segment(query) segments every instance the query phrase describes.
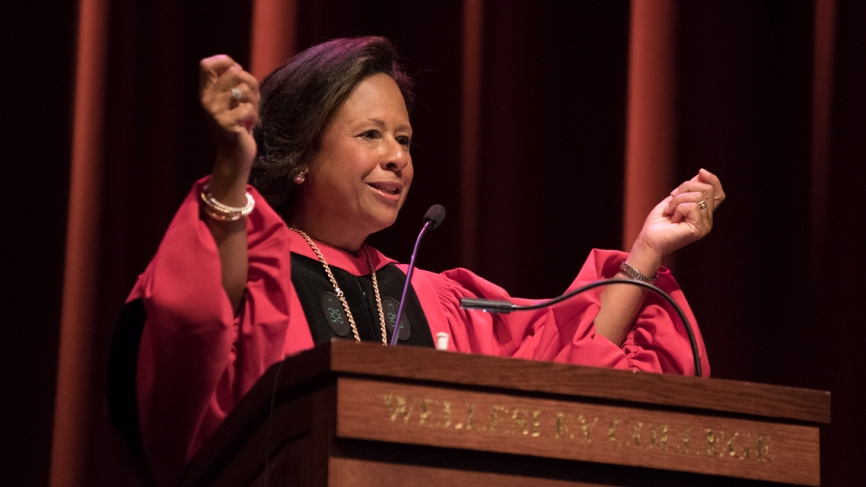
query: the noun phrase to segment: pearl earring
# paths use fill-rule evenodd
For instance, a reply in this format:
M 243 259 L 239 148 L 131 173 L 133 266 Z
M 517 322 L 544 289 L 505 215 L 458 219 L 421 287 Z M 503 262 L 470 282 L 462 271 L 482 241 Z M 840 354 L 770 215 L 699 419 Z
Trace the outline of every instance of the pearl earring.
M 305 180 L 305 172 L 301 172 L 296 175 L 295 175 L 293 179 L 294 183 L 299 185 L 303 183 Z

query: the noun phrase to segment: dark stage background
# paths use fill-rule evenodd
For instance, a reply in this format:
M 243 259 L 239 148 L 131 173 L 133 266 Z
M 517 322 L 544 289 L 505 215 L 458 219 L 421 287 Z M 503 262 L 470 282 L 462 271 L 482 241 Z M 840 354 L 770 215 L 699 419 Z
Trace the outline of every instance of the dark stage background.
M 866 187 L 866 4 L 853 0 L 686 0 L 582 1 L 453 0 L 432 2 L 307 0 L 259 3 L 284 11 L 276 57 L 336 36 L 381 34 L 396 41 L 417 84 L 413 150 L 417 178 L 400 222 L 372 242 L 387 254 L 407 261 L 425 209 L 436 202 L 449 209 L 444 226 L 426 239 L 419 265 L 434 271 L 464 265 L 521 297 L 553 296 L 567 287 L 591 247 L 622 248 L 629 234 L 627 201 L 636 195 L 659 201 L 666 193 L 625 184 L 632 170 L 654 175 L 645 188 L 671 188 L 704 167 L 721 176 L 728 198 L 709 237 L 677 253 L 671 264 L 700 322 L 715 377 L 831 390 L 832 422 L 822 433 L 822 485 L 853 485 L 866 475 L 859 453 L 866 424 L 863 378 L 855 359 L 866 334 L 860 310 L 866 295 L 866 261 L 859 231 L 866 223 L 859 199 Z M 134 486 L 116 460 L 104 418 L 104 364 L 113 321 L 138 273 L 145 268 L 176 208 L 194 180 L 210 172 L 212 149 L 197 99 L 197 60 L 222 51 L 248 67 L 263 22 L 250 3 L 224 0 L 203 2 L 61 0 L 53 2 L 4 2 L 0 7 L 3 167 L 0 188 L 4 208 L 2 282 L 5 387 L 0 479 L 4 485 Z M 643 71 L 631 69 L 636 24 L 660 29 L 669 61 Z M 629 90 L 661 73 L 670 98 L 647 118 L 631 119 Z M 671 148 L 663 158 L 629 139 L 628 125 L 640 122 L 643 131 L 634 139 L 665 140 Z

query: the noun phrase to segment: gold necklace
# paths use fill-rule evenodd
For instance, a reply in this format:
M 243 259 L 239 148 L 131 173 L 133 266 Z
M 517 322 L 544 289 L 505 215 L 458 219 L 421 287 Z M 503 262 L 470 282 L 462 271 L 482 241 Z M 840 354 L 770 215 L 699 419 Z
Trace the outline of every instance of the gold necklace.
M 356 342 L 360 343 L 361 341 L 354 319 L 344 295 L 343 291 L 339 288 L 338 284 L 330 268 L 321 252 L 312 240 L 305 232 L 293 227 L 288 227 L 293 231 L 301 235 L 317 256 L 325 271 L 346 313 Z M 373 287 L 376 301 L 379 318 L 383 345 L 387 345 L 386 330 L 386 326 L 376 274 L 366 244 L 362 245 L 371 274 Z

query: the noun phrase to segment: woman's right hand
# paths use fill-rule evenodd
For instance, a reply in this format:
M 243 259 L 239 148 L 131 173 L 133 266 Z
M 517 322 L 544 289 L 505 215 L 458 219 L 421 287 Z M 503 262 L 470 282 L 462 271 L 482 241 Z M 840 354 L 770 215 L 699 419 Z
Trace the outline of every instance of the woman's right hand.
M 246 185 L 250 169 L 256 154 L 256 144 L 252 134 L 258 119 L 259 98 L 258 83 L 253 75 L 244 70 L 237 62 L 225 55 L 217 55 L 200 60 L 200 101 L 209 117 L 216 147 L 216 161 L 210 187 L 214 196 L 222 201 L 221 196 L 227 200 L 223 203 L 234 206 L 244 206 L 244 191 L 238 191 Z M 233 90 L 240 95 L 239 100 L 233 96 Z
M 231 207 L 243 207 L 246 203 L 246 187 L 253 161 L 256 155 L 256 144 L 252 134 L 258 120 L 259 94 L 257 80 L 227 55 L 216 55 L 200 61 L 200 101 L 209 116 L 216 147 L 216 161 L 208 186 L 209 193 L 218 201 Z M 230 221 L 217 221 L 211 218 L 204 218 L 208 225 L 217 245 L 221 263 L 222 283 L 233 309 L 237 312 L 240 308 L 248 274 L 248 262 L 246 228 L 245 219 Z M 235 98 L 232 93 L 233 88 L 239 96 Z

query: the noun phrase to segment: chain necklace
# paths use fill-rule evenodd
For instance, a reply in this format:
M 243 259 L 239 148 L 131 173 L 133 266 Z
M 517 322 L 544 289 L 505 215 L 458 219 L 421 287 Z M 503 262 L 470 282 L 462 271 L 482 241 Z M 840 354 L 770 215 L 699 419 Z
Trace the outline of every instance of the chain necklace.
M 361 341 L 356 324 L 343 292 L 339 287 L 337 282 L 330 268 L 321 252 L 312 240 L 305 232 L 293 227 L 288 227 L 293 231 L 301 235 L 317 256 L 323 267 L 340 301 L 347 316 L 356 342 L 360 343 Z M 383 345 L 387 345 L 386 330 L 386 324 L 376 275 L 367 246 L 362 245 L 371 274 L 373 287 L 380 321 L 380 325 Z

